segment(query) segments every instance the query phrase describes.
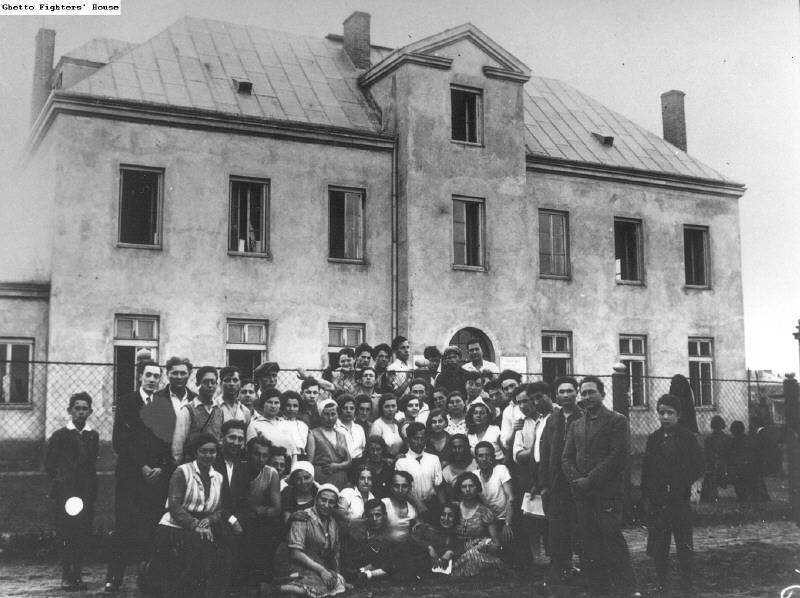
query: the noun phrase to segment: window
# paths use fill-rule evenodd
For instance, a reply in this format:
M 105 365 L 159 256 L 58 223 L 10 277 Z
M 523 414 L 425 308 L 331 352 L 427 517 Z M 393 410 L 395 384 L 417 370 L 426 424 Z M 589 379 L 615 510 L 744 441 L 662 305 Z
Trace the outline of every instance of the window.
M 555 379 L 561 376 L 569 375 L 572 371 L 571 332 L 542 332 L 542 377 L 544 381 L 552 384 Z
M 364 192 L 359 190 L 329 189 L 329 257 L 333 259 L 364 261 Z
M 12 405 L 29 404 L 31 400 L 32 375 L 33 371 L 31 362 L 33 355 L 33 340 L 23 339 L 0 339 L 0 405 Z
M 545 210 L 539 210 L 539 255 L 540 275 L 547 277 L 558 277 L 565 278 L 569 276 L 568 237 L 568 213 Z
M 255 368 L 267 359 L 267 339 L 268 321 L 259 320 L 228 319 L 226 326 L 226 364 L 239 367 L 242 379 L 252 379 Z
M 262 181 L 232 178 L 230 182 L 230 208 L 229 251 L 238 253 L 259 254 L 266 255 L 269 251 L 268 241 L 269 227 L 269 182 Z
M 689 226 L 684 226 L 684 243 L 685 277 L 686 285 L 693 286 L 709 286 L 710 282 L 708 268 L 708 243 L 709 231 L 707 227 Z
M 329 335 L 328 346 L 328 356 L 329 364 L 334 368 L 338 367 L 338 352 L 343 348 L 348 347 L 354 349 L 365 340 L 365 325 L 357 323 L 329 323 L 328 328 Z
M 615 274 L 617 282 L 643 282 L 642 259 L 641 221 L 636 220 L 614 219 L 615 254 Z
M 626 366 L 628 374 L 628 386 L 631 398 L 631 406 L 636 407 L 642 407 L 646 405 L 647 399 L 646 379 L 647 371 L 647 351 L 646 337 L 641 335 L 620 335 L 619 344 L 620 361 Z
M 451 108 L 452 140 L 473 143 L 481 143 L 482 103 L 482 93 L 478 90 L 455 87 L 451 87 Z
M 134 167 L 121 167 L 120 173 L 119 244 L 160 247 L 161 243 L 160 230 L 162 185 L 163 171 L 159 170 Z
M 137 386 L 136 373 L 137 354 L 141 351 L 147 351 L 150 355 L 150 360 L 158 361 L 159 319 L 154 316 L 116 315 L 115 320 L 114 347 L 115 379 L 115 395 L 135 391 Z
M 484 265 L 484 204 L 482 199 L 474 198 L 453 198 L 453 231 L 454 265 L 459 266 L 471 267 L 483 269 Z
M 689 366 L 689 380 L 696 406 L 714 406 L 713 391 L 713 339 L 707 338 L 689 338 L 688 344 Z

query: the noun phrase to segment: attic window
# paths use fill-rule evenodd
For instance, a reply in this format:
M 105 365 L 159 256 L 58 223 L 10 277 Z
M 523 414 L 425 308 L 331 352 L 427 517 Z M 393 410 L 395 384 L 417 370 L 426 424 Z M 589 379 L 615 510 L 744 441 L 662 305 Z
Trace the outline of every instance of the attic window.
M 245 79 L 241 79 L 233 78 L 232 80 L 236 92 L 245 95 L 251 95 L 253 86 L 251 81 Z
M 451 104 L 452 140 L 457 141 L 476 144 L 482 143 L 482 94 L 480 90 L 451 86 Z
M 592 136 L 600 142 L 604 146 L 609 147 L 613 146 L 614 138 L 612 135 L 592 132 Z

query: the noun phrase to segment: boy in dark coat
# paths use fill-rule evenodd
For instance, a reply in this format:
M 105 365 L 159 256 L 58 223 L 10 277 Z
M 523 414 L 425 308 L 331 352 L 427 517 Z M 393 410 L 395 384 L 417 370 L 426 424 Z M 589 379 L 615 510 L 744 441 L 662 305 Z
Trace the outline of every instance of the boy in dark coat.
M 654 559 L 658 582 L 658 590 L 665 591 L 667 584 L 668 558 L 671 539 L 674 535 L 679 564 L 682 591 L 690 592 L 692 580 L 693 534 L 691 519 L 690 487 L 703 473 L 703 458 L 701 449 L 693 433 L 678 423 L 681 412 L 681 400 L 677 397 L 667 394 L 658 399 L 657 406 L 661 427 L 648 437 L 642 471 L 642 492 L 648 516 L 648 532 L 647 553 Z
M 54 510 L 57 540 L 61 555 L 62 571 L 61 588 L 68 591 L 86 589 L 82 576 L 81 568 L 89 537 L 91 533 L 95 501 L 97 492 L 96 462 L 98 457 L 99 435 L 87 425 L 87 419 L 92 412 L 92 399 L 85 391 L 70 396 L 68 410 L 71 419 L 66 426 L 55 431 L 48 441 L 45 460 L 46 471 L 52 482 L 50 494 Z

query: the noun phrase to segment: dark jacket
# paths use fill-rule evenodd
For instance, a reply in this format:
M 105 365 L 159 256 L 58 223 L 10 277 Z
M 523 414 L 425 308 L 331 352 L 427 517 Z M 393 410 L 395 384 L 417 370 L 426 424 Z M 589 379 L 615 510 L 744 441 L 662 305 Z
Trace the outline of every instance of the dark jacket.
M 118 484 L 126 480 L 139 480 L 141 476 L 141 469 L 144 464 L 142 451 L 145 428 L 140 416 L 140 411 L 144 404 L 139 392 L 135 391 L 121 396 L 117 398 L 112 436 L 112 445 L 117 457 L 115 473 Z
M 153 393 L 151 404 L 141 407 L 140 416 L 144 426 L 143 442 L 141 459 L 143 464 L 153 467 L 160 467 L 171 473 L 175 465 L 172 458 L 172 440 L 175 428 L 176 417 L 170 397 L 169 385 Z M 187 400 L 191 401 L 198 395 L 187 388 Z
M 670 500 L 689 500 L 691 485 L 702 475 L 704 468 L 702 451 L 695 435 L 683 426 L 677 425 L 668 430 L 661 428 L 648 436 L 642 468 L 641 488 L 643 497 L 655 504 L 662 504 Z
M 93 504 L 97 494 L 96 464 L 99 448 L 99 434 L 93 430 L 87 430 L 81 433 L 76 430 L 64 427 L 55 431 L 47 443 L 45 461 L 45 469 L 51 480 L 50 495 L 52 499 L 61 500 L 75 496 Z
M 221 492 L 220 501 L 222 512 L 222 520 L 226 520 L 232 515 L 240 519 L 248 486 L 247 462 L 239 461 L 234 462 L 233 466 L 231 479 L 228 478 L 228 472 L 223 454 L 219 454 L 213 466 L 215 470 L 221 473 L 223 479 L 221 487 Z
M 591 497 L 610 498 L 623 498 L 625 489 L 625 474 L 629 451 L 629 423 L 625 417 L 602 406 L 596 418 L 592 419 L 587 411 L 568 428 L 562 460 L 563 473 L 570 482 L 582 477 L 589 477 L 589 486 L 584 495 Z M 589 419 L 592 423 L 587 427 Z
M 541 458 L 541 463 L 539 475 L 539 482 L 540 488 L 555 494 L 564 494 L 570 492 L 569 481 L 562 470 L 562 456 L 568 429 L 572 424 L 583 415 L 583 411 L 576 407 L 572 414 L 567 418 L 562 409 L 556 407 L 547 422 L 542 436 L 540 448 Z

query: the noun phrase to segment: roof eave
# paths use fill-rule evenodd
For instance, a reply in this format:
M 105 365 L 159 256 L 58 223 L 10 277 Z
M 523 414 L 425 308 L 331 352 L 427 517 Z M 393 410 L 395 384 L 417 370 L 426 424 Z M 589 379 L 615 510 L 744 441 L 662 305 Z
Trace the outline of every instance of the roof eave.
M 526 156 L 526 168 L 532 171 L 550 174 L 555 174 L 632 184 L 718 196 L 739 199 L 746 191 L 746 185 L 739 183 L 725 180 L 694 177 L 673 173 L 621 167 L 598 163 L 584 162 L 552 157 L 528 152 Z

